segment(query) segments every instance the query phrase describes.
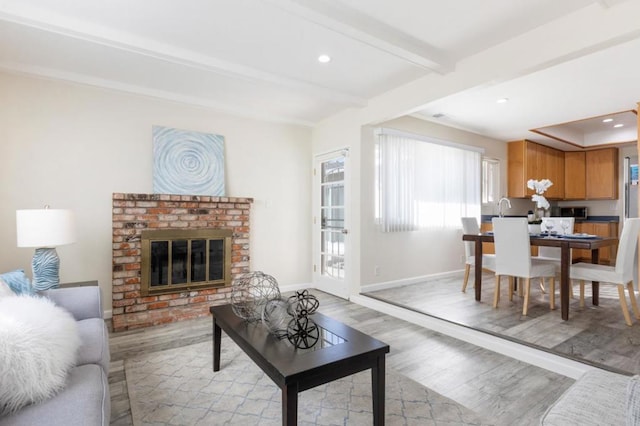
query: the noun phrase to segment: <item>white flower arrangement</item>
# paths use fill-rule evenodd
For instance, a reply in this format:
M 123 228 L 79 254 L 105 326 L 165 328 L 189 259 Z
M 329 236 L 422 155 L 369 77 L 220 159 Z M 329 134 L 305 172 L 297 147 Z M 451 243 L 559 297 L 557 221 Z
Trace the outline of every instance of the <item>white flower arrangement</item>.
M 542 195 L 549 187 L 553 185 L 553 182 L 548 179 L 543 179 L 539 181 L 538 180 L 530 179 L 527 183 L 527 187 L 534 190 L 536 192 L 532 196 L 532 201 L 536 203 L 536 208 L 541 208 L 547 210 L 550 206 L 548 200 Z

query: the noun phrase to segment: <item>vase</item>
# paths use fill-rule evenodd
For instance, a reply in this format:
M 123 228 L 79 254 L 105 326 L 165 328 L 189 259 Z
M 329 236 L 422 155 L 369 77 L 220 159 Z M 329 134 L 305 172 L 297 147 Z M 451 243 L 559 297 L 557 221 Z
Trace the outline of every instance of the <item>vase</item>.
M 542 208 L 538 208 L 535 210 L 536 220 L 542 220 L 542 218 L 546 216 L 546 210 Z

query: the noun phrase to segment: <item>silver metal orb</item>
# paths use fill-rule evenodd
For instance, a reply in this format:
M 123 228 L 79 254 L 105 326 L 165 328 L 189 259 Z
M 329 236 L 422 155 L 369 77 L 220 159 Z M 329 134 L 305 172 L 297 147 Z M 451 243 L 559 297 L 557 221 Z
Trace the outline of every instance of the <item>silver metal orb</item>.
M 278 284 L 275 278 L 260 271 L 256 271 L 244 275 L 236 280 L 232 285 L 231 299 L 232 309 L 235 314 L 244 319 L 252 322 L 261 320 L 264 307 L 268 301 L 281 298 Z
M 280 339 L 287 337 L 287 328 L 290 321 L 294 318 L 289 312 L 289 305 L 287 301 L 281 298 L 267 301 L 263 308 L 262 318 L 263 324 L 266 326 L 270 333 Z

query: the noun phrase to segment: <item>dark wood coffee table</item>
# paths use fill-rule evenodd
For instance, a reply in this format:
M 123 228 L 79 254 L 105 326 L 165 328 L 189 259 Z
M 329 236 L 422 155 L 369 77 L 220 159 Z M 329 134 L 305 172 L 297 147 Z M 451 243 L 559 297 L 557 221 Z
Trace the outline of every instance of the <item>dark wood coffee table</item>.
M 249 323 L 234 314 L 231 305 L 211 306 L 210 311 L 213 317 L 213 371 L 220 371 L 220 350 L 222 329 L 280 388 L 282 393 L 282 425 L 297 425 L 297 417 L 298 393 L 329 382 L 371 368 L 373 411 L 373 425 L 384 425 L 385 411 L 385 355 L 390 349 L 388 345 L 335 320 L 316 312 L 311 318 L 321 329 L 320 339 L 313 348 L 304 350 L 296 349 L 287 339 L 281 340 L 270 334 L 262 323 Z

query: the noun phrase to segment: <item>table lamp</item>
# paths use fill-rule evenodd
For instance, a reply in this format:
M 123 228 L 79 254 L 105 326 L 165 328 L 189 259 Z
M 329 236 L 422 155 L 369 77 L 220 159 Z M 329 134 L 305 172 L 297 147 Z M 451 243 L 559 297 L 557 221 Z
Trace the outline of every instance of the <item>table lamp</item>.
M 59 287 L 59 258 L 54 247 L 75 242 L 76 236 L 72 210 L 51 209 L 46 205 L 44 209 L 16 210 L 17 242 L 17 247 L 36 247 L 35 253 L 32 260 L 33 282 L 34 289 L 38 291 Z

